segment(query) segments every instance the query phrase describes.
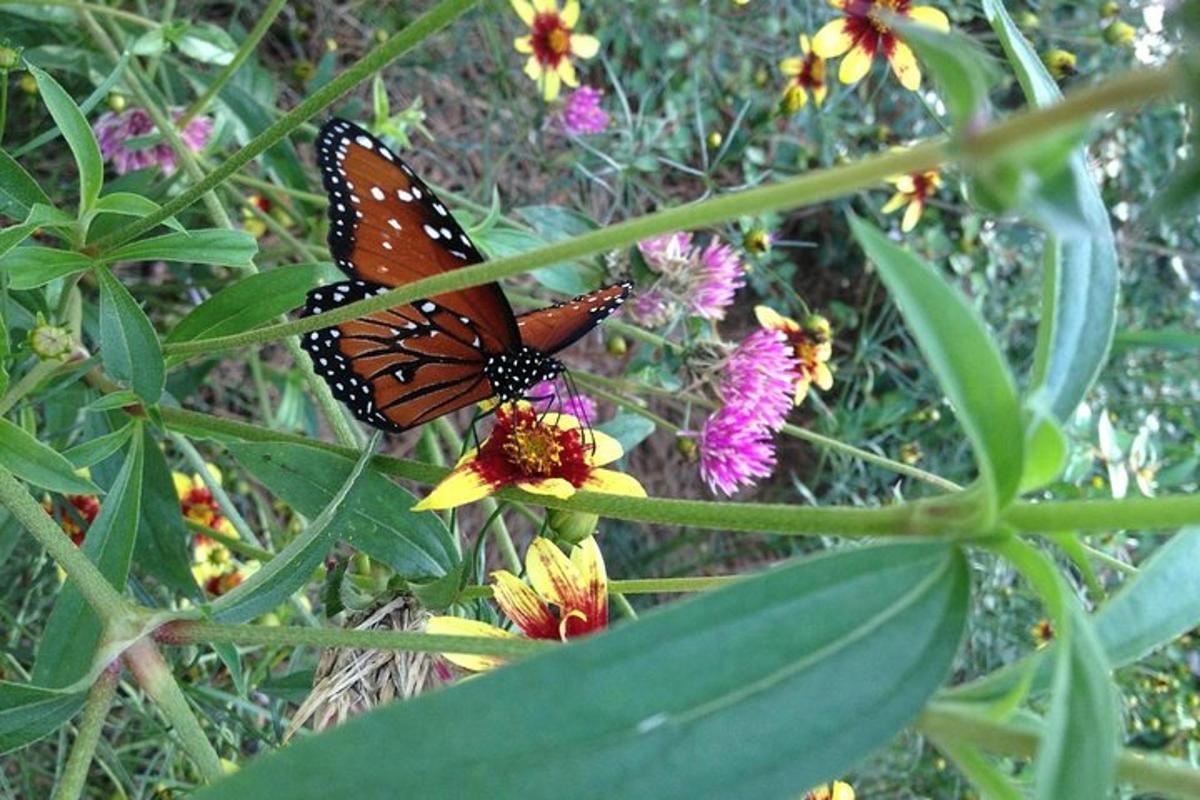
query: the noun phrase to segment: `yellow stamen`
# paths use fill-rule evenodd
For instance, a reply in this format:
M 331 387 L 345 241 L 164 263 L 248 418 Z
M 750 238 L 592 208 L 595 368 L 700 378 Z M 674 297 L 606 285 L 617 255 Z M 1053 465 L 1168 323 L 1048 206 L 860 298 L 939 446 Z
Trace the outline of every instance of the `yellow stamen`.
M 522 421 L 517 424 L 509 438 L 503 445 L 503 450 L 511 462 L 527 475 L 551 475 L 554 468 L 560 466 L 563 447 L 553 432 L 535 422 Z
M 547 43 L 550 49 L 556 54 L 561 55 L 567 53 L 570 48 L 570 37 L 568 32 L 561 28 L 557 28 L 549 33 L 547 37 Z

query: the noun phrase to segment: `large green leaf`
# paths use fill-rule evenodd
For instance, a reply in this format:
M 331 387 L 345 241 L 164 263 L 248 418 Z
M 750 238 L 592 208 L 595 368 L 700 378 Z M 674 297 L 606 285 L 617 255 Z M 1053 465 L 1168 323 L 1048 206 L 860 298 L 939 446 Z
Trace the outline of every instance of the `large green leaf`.
M 93 494 L 98 492 L 98 488 L 89 480 L 76 474 L 74 466 L 54 449 L 41 442 L 22 428 L 0 417 L 0 465 L 18 477 L 30 483 L 59 493 Z
M 416 581 L 440 578 L 453 570 L 459 560 L 457 549 L 443 523 L 435 514 L 414 513 L 409 510 L 417 501 L 412 495 L 376 472 L 367 469 L 329 527 L 331 537 L 342 540 L 393 568 L 402 577 Z M 307 517 L 314 518 L 332 501 L 336 491 L 350 473 L 353 461 L 325 450 L 298 444 L 274 443 L 232 443 L 228 446 L 238 462 L 275 494 Z
M 139 570 L 153 577 L 181 593 L 196 598 L 201 596 L 191 570 L 192 559 L 190 546 L 192 535 L 183 522 L 179 500 L 170 469 L 162 451 L 147 428 L 142 432 L 145 463 L 140 533 L 137 539 L 135 554 Z
M 328 269 L 325 265 L 315 263 L 277 268 L 248 276 L 223 288 L 191 311 L 168 333 L 166 342 L 173 343 L 234 334 L 252 329 L 302 305 L 307 292 L 318 284 Z
M 102 502 L 100 512 L 88 531 L 81 549 L 115 588 L 123 590 L 127 580 L 139 525 L 143 475 L 143 441 L 141 436 L 133 436 L 123 466 Z M 82 678 L 89 670 L 102 634 L 102 621 L 86 602 L 74 583 L 68 580 L 59 593 L 41 638 L 32 680 L 42 686 L 65 687 Z
M 79 253 L 38 246 L 26 246 L 13 249 L 0 258 L 0 267 L 9 273 L 9 287 L 15 290 L 23 290 L 36 288 L 58 278 L 84 271 L 92 265 L 91 259 Z
M 51 202 L 46 194 L 28 172 L 4 150 L 0 150 L 0 213 L 13 218 L 22 219 L 26 217 L 33 205 L 40 203 L 49 206 Z
M 254 237 L 244 231 L 221 229 L 202 229 L 183 232 L 175 232 L 136 241 L 122 246 L 104 255 L 104 261 L 111 262 L 155 260 L 208 264 L 246 268 L 253 266 L 253 258 L 257 252 L 257 243 Z
M 1041 319 L 1031 387 L 1060 420 L 1066 418 L 1081 401 L 1106 360 L 1115 329 L 1117 292 L 1119 283 L 1117 253 L 1107 211 L 1087 165 L 1086 153 L 1078 148 L 1069 156 L 1067 168 L 1039 188 L 1025 212 L 1031 221 L 1054 224 L 1048 231 Z M 1036 53 L 1008 15 L 1001 0 L 984 0 L 983 9 L 1004 50 L 1029 101 L 1043 107 L 1061 101 L 1061 93 Z
M 37 686 L 0 681 L 0 756 L 36 741 L 66 723 L 82 706 L 87 693 L 43 688 Z
M 113 192 L 99 198 L 92 210 L 92 214 L 108 213 L 126 216 L 147 216 L 156 212 L 162 207 L 157 203 L 142 195 L 129 192 Z M 181 233 L 185 230 L 174 217 L 168 217 L 162 224 L 171 229 Z
M 920 711 L 932 690 L 945 679 L 963 632 L 969 591 L 966 562 L 957 549 L 937 543 L 862 548 L 790 564 L 492 673 L 372 713 L 262 759 L 204 792 L 197 798 L 283 796 L 298 800 L 327 797 L 330 785 L 360 800 L 401 797 L 522 798 L 604 797 L 735 798 L 790 797 L 845 770 L 890 739 Z
M 877 268 L 922 352 L 951 403 L 974 448 L 977 465 L 988 496 L 990 518 L 1016 496 L 1023 467 L 1023 426 L 1016 392 L 1009 370 L 988 332 L 985 323 L 964 298 L 919 257 L 889 240 L 886 235 L 870 224 L 852 216 L 850 222 L 855 237 Z
M 103 164 L 99 147 L 91 128 L 83 114 L 67 92 L 47 73 L 35 66 L 30 65 L 29 70 L 37 81 L 40 94 L 49 112 L 65 138 L 75 158 L 80 180 L 80 216 L 92 207 L 99 195 L 103 180 Z
M 98 266 L 96 270 L 100 285 L 100 324 L 101 354 L 110 375 L 117 380 L 127 384 L 147 405 L 154 405 L 161 396 L 165 383 L 165 369 L 160 344 L 153 327 L 137 302 L 119 280 L 105 266 Z

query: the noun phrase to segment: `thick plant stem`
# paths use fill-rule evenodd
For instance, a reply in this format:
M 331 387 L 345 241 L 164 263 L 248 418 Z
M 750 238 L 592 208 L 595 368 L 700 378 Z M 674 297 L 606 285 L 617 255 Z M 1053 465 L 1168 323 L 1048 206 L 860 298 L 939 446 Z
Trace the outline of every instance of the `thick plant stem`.
M 184 749 L 195 764 L 206 782 L 212 782 L 222 777 L 223 772 L 218 754 L 209 741 L 166 662 L 153 641 L 143 639 L 128 649 L 124 657 L 127 665 L 144 691 L 153 699 L 166 720 L 175 731 Z
M 100 675 L 92 686 L 85 703 L 75 739 L 61 777 L 53 792 L 51 800 L 74 800 L 82 795 L 86 783 L 87 775 L 105 720 L 112 703 L 119 680 L 119 668 L 115 664 Z
M 78 549 L 30 494 L 7 470 L 0 469 L 0 502 L 38 541 L 75 584 L 87 602 L 107 624 L 127 616 L 129 607 L 121 595 L 105 578 L 91 561 Z
M 175 124 L 181 131 L 198 114 L 203 112 L 222 87 L 229 81 L 257 46 L 288 0 L 271 0 L 249 33 L 233 58 L 214 78 L 202 94 L 185 110 Z
M 132 223 L 119 231 L 103 238 L 96 243 L 100 249 L 109 249 L 135 238 L 191 205 L 242 167 L 374 73 L 446 26 L 473 6 L 478 0 L 444 0 L 373 50 L 356 63 L 275 122 L 201 181 L 166 204 L 158 211 Z
M 1017 503 L 1002 513 L 1002 519 L 1023 533 L 1053 533 L 1069 530 L 1084 532 L 1129 529 L 1163 530 L 1200 524 L 1200 495 L 1182 495 L 1150 498 L 1131 498 L 1116 500 L 1077 500 L 1041 503 Z

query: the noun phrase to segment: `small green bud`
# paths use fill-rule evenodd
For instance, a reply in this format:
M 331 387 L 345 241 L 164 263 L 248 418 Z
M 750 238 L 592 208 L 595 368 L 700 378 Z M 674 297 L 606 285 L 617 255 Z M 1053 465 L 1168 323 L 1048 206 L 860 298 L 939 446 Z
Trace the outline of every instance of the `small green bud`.
M 609 354 L 616 356 L 623 356 L 627 354 L 628 350 L 628 344 L 626 339 L 617 333 L 608 337 L 606 344 L 606 349 Z
M 0 70 L 9 70 L 17 67 L 20 62 L 20 52 L 13 48 L 6 46 L 0 46 Z
M 567 511 L 560 509 L 550 509 L 547 518 L 550 527 L 561 541 L 572 544 L 578 544 L 596 531 L 599 518 L 596 514 Z
M 1026 30 L 1032 30 L 1040 27 L 1040 20 L 1037 14 L 1027 9 L 1017 12 L 1016 21 L 1019 27 Z
M 118 92 L 113 92 L 108 95 L 107 102 L 109 109 L 118 114 L 125 110 L 127 103 L 127 98 L 122 94 Z
M 723 142 L 723 135 L 717 131 L 710 132 L 707 137 L 707 144 L 710 149 L 716 149 L 720 147 Z
M 1099 13 L 1101 18 L 1109 19 L 1118 16 L 1120 9 L 1120 4 L 1110 0 L 1109 2 L 1105 2 L 1100 6 Z
M 1136 35 L 1136 29 L 1131 25 L 1119 20 L 1115 20 L 1104 29 L 1103 34 L 1104 40 L 1109 44 L 1115 46 L 1128 46 L 1132 44 Z
M 27 72 L 22 75 L 18 82 L 19 89 L 26 94 L 31 95 L 37 95 L 39 90 L 37 82 L 35 78 L 32 74 Z
M 746 233 L 744 240 L 744 246 L 747 251 L 754 254 L 759 255 L 765 254 L 770 251 L 772 242 L 772 237 L 767 231 L 761 228 L 754 228 Z
M 678 436 L 675 441 L 677 451 L 689 461 L 694 461 L 697 456 L 698 446 L 693 438 L 686 436 Z
M 74 340 L 69 330 L 64 326 L 50 325 L 39 319 L 38 323 L 29 334 L 29 343 L 32 350 L 43 361 L 57 360 L 63 360 L 69 357 L 74 349 Z
M 1076 56 L 1071 52 L 1060 49 L 1052 49 L 1043 53 L 1042 58 L 1044 65 L 1055 79 L 1061 80 L 1076 73 Z

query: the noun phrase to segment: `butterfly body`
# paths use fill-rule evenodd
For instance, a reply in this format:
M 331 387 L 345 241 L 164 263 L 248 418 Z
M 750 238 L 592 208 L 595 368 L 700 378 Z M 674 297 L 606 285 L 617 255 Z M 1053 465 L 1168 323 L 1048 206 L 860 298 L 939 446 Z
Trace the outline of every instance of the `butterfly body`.
M 553 354 L 577 340 L 620 306 L 632 287 L 626 282 L 516 317 L 497 283 L 489 283 L 401 305 L 307 334 L 301 343 L 337 398 L 347 404 L 361 421 L 392 432 L 406 430 L 468 405 L 491 398 L 504 402 L 520 399 L 538 382 L 556 377 L 565 367 Z M 483 261 L 482 256 L 438 197 L 382 142 L 351 123 L 335 118 L 323 127 L 317 141 L 318 162 L 329 197 L 329 246 L 335 262 L 351 280 L 314 289 L 307 296 L 306 314 L 318 314 L 426 277 Z

